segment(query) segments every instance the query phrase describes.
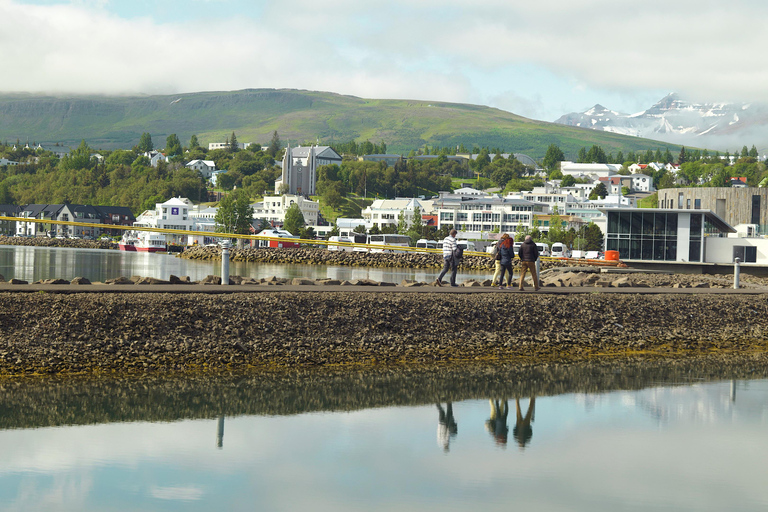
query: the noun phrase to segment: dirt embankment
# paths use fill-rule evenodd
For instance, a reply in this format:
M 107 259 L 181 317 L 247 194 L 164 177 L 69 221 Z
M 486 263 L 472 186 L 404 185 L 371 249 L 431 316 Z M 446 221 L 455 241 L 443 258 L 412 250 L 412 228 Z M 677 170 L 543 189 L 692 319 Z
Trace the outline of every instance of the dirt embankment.
M 351 367 L 477 361 L 544 362 L 586 360 L 591 358 L 651 354 L 674 357 L 714 353 L 764 353 L 768 348 L 768 295 L 688 294 L 579 294 L 565 295 L 502 293 L 380 293 L 324 291 L 278 291 L 266 293 L 235 293 L 223 295 L 146 293 L 126 294 L 92 293 L 55 294 L 45 293 L 0 293 L 0 376 L 42 373 L 181 371 L 221 368 L 289 368 L 339 365 Z

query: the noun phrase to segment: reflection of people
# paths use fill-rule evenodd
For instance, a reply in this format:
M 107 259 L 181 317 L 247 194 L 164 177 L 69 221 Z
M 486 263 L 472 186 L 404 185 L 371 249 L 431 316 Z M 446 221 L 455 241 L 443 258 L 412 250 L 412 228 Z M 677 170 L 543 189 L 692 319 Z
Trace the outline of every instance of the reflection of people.
M 451 275 L 450 280 L 451 286 L 457 286 L 456 281 L 458 262 L 454 256 L 454 251 L 457 246 L 457 242 L 456 238 L 457 233 L 457 229 L 452 229 L 448 237 L 444 237 L 442 250 L 444 265 L 442 270 L 437 279 L 436 283 L 438 286 L 442 286 L 442 279 L 449 269 L 451 270 Z
M 486 422 L 486 428 L 494 438 L 498 445 L 506 446 L 509 429 L 507 425 L 508 405 L 506 398 L 501 404 L 501 400 L 489 400 L 490 406 L 490 417 Z
M 457 424 L 453 416 L 452 403 L 448 401 L 446 407 L 445 411 L 440 404 L 436 404 L 439 411 L 439 420 L 437 433 L 438 445 L 442 447 L 445 452 L 449 452 L 449 447 L 450 439 L 457 436 Z
M 529 442 L 532 437 L 532 429 L 531 424 L 534 420 L 535 410 L 535 397 L 531 396 L 525 417 L 522 416 L 519 398 L 516 398 L 516 423 L 512 433 L 520 448 L 525 448 L 525 445 Z
M 530 235 L 526 235 L 525 239 L 518 252 L 521 263 L 519 290 L 524 292 L 524 285 L 525 275 L 527 271 L 531 272 L 532 279 L 535 291 L 539 291 L 539 285 L 538 276 L 536 272 L 536 262 L 539 257 L 539 253 L 538 248 Z

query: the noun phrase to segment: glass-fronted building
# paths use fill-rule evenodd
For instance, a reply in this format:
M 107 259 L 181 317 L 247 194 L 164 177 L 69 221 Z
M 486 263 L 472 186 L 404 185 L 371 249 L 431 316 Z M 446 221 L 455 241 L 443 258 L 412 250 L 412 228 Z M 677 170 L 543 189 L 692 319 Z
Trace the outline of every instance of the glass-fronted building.
M 709 210 L 682 210 L 635 208 L 607 208 L 602 210 L 607 218 L 605 238 L 605 250 L 618 251 L 622 260 L 670 261 L 683 262 L 705 262 L 706 238 L 735 232 L 735 229 L 718 216 Z

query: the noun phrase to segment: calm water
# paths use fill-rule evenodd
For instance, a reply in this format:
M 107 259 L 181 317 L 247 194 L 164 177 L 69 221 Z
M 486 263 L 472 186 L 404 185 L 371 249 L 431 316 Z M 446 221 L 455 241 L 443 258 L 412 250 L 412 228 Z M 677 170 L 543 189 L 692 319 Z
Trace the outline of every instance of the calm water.
M 4 382 L 0 386 L 0 509 L 25 511 L 50 510 L 264 510 L 285 511 L 394 510 L 443 511 L 447 510 L 690 511 L 763 511 L 768 507 L 765 462 L 768 458 L 768 379 L 699 381 L 693 368 L 643 370 L 586 367 L 562 370 L 488 369 L 468 373 L 444 371 L 348 375 L 240 376 L 162 380 Z
M 122 276 L 128 277 L 136 275 L 166 279 L 171 275 L 188 276 L 193 280 L 200 280 L 209 275 L 221 275 L 221 262 L 201 262 L 188 260 L 165 254 L 155 254 L 109 250 L 11 246 L 0 246 L 0 273 L 7 280 L 15 278 L 30 282 L 51 278 L 72 279 L 79 276 L 97 282 Z M 403 279 L 412 279 L 420 281 L 434 281 L 439 273 L 439 269 L 377 269 L 371 268 L 310 265 L 272 265 L 252 263 L 234 263 L 230 263 L 230 275 L 259 278 L 274 276 L 288 278 L 298 277 L 344 279 L 348 280 L 367 278 L 379 281 L 400 283 Z M 466 279 L 491 277 L 492 272 L 484 273 L 460 273 L 456 276 L 459 282 Z

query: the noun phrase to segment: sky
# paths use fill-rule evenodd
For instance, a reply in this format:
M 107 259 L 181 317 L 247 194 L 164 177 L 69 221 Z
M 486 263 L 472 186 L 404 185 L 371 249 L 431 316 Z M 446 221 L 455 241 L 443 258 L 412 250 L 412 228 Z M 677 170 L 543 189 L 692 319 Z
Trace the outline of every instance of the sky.
M 0 50 L 5 66 L 0 92 L 118 94 L 163 94 L 253 88 L 286 88 L 325 91 L 376 99 L 414 99 L 488 105 L 534 119 L 553 121 L 565 113 L 586 110 L 597 103 L 626 114 L 642 111 L 672 91 L 693 102 L 768 102 L 768 70 L 760 61 L 768 46 L 764 21 L 768 16 L 768 2 L 757 0 L 646 0 L 642 2 L 622 0 L 475 0 L 368 0 L 0 0 Z

